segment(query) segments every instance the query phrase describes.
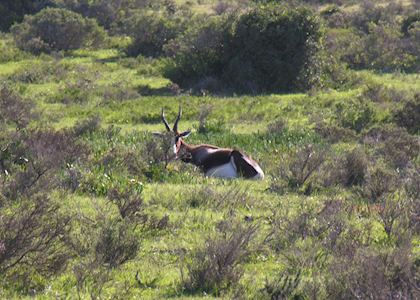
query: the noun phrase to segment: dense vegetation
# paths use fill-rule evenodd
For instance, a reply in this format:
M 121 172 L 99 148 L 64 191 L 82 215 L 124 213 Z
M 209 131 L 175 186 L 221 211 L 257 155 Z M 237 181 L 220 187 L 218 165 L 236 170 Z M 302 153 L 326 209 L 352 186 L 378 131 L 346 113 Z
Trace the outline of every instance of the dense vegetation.
M 420 25 L 418 1 L 376 3 L 368 1 L 226 1 L 68 0 L 22 1 L 0 3 L 1 20 L 0 59 L 0 298 L 49 298 L 136 299 L 178 298 L 309 299 L 420 299 Z M 241 148 L 260 163 L 267 177 L 262 181 L 208 179 L 192 166 L 168 159 L 169 141 L 151 133 L 165 129 L 159 118 L 163 106 L 169 120 L 174 119 L 180 103 L 184 109 L 180 129 L 194 128 L 189 142 Z

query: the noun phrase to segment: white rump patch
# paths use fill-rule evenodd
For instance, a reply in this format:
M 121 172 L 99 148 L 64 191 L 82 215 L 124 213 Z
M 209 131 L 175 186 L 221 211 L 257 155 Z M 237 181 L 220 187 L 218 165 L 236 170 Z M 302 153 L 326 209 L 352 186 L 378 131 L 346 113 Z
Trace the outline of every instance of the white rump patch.
M 236 167 L 233 161 L 233 157 L 232 157 L 229 163 L 228 163 L 212 168 L 206 172 L 206 176 L 210 177 L 227 178 L 237 178 L 238 176 Z
M 250 179 L 260 180 L 264 179 L 264 173 L 261 168 L 257 163 L 250 160 L 249 160 L 247 156 L 243 156 L 242 158 L 250 165 L 254 168 L 257 173 L 254 177 L 253 177 Z
M 253 164 L 253 166 L 257 172 L 257 174 L 253 177 L 251 178 L 254 179 L 259 180 L 263 180 L 265 175 L 264 174 L 264 173 L 258 164 Z

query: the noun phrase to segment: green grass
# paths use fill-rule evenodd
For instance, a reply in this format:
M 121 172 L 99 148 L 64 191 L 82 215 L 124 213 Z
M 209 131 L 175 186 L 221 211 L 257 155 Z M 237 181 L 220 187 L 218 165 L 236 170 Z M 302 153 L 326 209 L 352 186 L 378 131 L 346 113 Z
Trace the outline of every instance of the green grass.
M 22 96 L 35 102 L 39 118 L 31 123 L 32 127 L 70 128 L 76 123 L 91 116 L 100 116 L 102 132 L 84 136 L 85 141 L 92 150 L 91 159 L 98 161 L 114 148 L 134 151 L 138 155 L 142 155 L 139 149 L 151 132 L 164 130 L 160 120 L 160 111 L 163 106 L 170 123 L 175 119 L 180 104 L 184 112 L 180 125 L 181 129 L 193 128 L 193 134 L 188 140 L 192 143 L 207 143 L 227 147 L 237 147 L 244 150 L 259 161 L 268 177 L 260 182 L 206 178 L 197 171 L 178 162 L 169 164 L 167 176 L 160 181 L 145 181 L 143 194 L 146 212 L 157 219 L 169 215 L 169 227 L 160 231 L 140 232 L 142 238 L 139 252 L 135 258 L 120 267 L 110 271 L 111 280 L 104 283 L 101 296 L 105 299 L 120 297 L 124 298 L 124 287 L 131 286 L 129 297 L 143 299 L 177 298 L 182 299 L 200 299 L 210 297 L 202 293 L 188 294 L 183 291 L 181 273 L 184 256 L 203 244 L 210 235 L 215 234 L 218 222 L 230 217 L 242 220 L 250 216 L 260 225 L 260 233 L 256 240 L 261 241 L 270 229 L 271 224 L 276 216 L 291 218 L 300 216 L 303 211 L 309 213 L 320 210 L 325 202 L 332 199 L 347 200 L 354 204 L 353 210 L 362 212 L 352 214 L 348 221 L 361 228 L 373 224 L 373 231 L 378 245 L 387 239 L 384 231 L 375 214 L 365 202 L 356 200 L 352 192 L 339 187 L 316 191 L 308 197 L 294 190 L 281 194 L 268 191 L 269 186 L 278 180 L 281 156 L 309 144 L 322 145 L 326 143 L 313 129 L 315 120 L 320 118 L 329 122 L 340 122 L 335 119 L 337 103 L 346 103 L 360 95 L 363 89 L 363 85 L 345 91 L 324 91 L 313 94 L 296 94 L 222 97 L 204 96 L 146 96 L 138 95 L 132 99 L 103 101 L 102 91 L 116 83 L 116 88 L 138 90 L 145 84 L 155 91 L 171 83 L 164 77 L 142 75 L 136 68 L 147 67 L 148 62 L 142 61 L 139 66 L 126 67 L 122 53 L 114 49 L 93 51 L 84 50 L 76 51 L 61 59 L 59 63 L 67 66 L 67 72 L 63 79 L 36 83 L 12 82 L 8 77 L 23 68 L 29 68 L 33 63 L 42 64 L 47 62 L 40 58 L 0 64 L 0 77 L 21 92 Z M 258 250 L 243 263 L 244 276 L 241 281 L 248 299 L 256 299 L 264 285 L 265 280 L 290 267 L 288 252 L 298 249 L 302 252 L 302 260 L 309 259 L 315 240 L 307 238 L 299 240 L 282 254 L 271 250 L 265 246 Z M 58 192 L 53 196 L 62 203 L 62 209 L 92 219 L 99 213 L 116 215 L 116 209 L 105 197 L 83 192 L 70 193 Z M 64 273 L 43 283 L 47 288 L 34 294 L 36 299 L 73 298 L 77 295 L 76 280 L 72 268 L 79 262 L 75 258 L 67 267 Z M 391 88 L 413 92 L 420 90 L 419 74 L 380 74 L 364 71 L 359 73 L 368 82 L 380 83 Z M 92 86 L 84 95 L 84 103 L 61 103 L 54 100 L 62 96 L 63 90 L 69 82 L 75 83 L 81 78 L 87 79 Z M 212 110 L 208 119 L 213 122 L 219 122 L 220 131 L 203 134 L 197 132 L 200 107 L 211 104 Z M 394 103 L 388 105 L 374 104 L 377 115 L 375 121 L 378 125 L 388 120 Z M 332 152 L 338 154 L 354 147 L 359 141 L 353 140 L 349 142 L 340 142 L 332 145 Z M 195 203 L 193 197 L 196 193 L 206 188 L 213 190 L 218 196 Z M 279 119 L 284 120 L 287 128 L 281 132 L 267 133 L 267 126 Z M 0 298 L 25 298 L 16 291 L 0 288 Z M 114 139 L 108 139 L 103 133 L 111 124 L 121 130 Z M 317 265 L 308 266 L 303 263 L 305 270 L 303 282 L 310 282 Z M 97 180 L 107 172 L 93 164 L 88 171 L 92 171 Z M 130 176 L 116 168 L 113 175 L 118 179 L 128 181 Z M 139 287 L 134 277 L 137 271 L 145 287 Z M 81 291 L 81 298 L 88 298 L 90 285 Z M 211 4 L 207 1 L 199 7 L 203 9 Z M 232 196 L 228 193 L 239 193 L 241 197 Z M 234 294 L 222 295 L 228 299 Z M 413 243 L 420 244 L 417 236 Z M 216 201 L 225 196 L 225 201 Z

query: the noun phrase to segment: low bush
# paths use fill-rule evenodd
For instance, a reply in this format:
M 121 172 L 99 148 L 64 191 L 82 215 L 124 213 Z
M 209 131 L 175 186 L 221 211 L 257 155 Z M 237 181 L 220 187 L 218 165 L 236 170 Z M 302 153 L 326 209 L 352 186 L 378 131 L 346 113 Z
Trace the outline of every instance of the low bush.
M 267 130 L 268 134 L 278 135 L 283 133 L 286 128 L 287 128 L 287 124 L 285 120 L 281 118 L 279 118 L 273 122 L 269 124 L 268 123 Z
M 313 145 L 309 144 L 304 146 L 300 149 L 292 153 L 290 157 L 282 161 L 279 172 L 279 177 L 286 181 L 286 186 L 282 186 L 282 182 L 274 182 L 270 189 L 274 191 L 280 192 L 286 188 L 294 190 L 298 190 L 306 194 L 311 194 L 313 187 L 317 180 L 316 175 L 319 171 L 321 166 L 325 163 L 327 157 L 328 149 L 318 145 Z
M 344 161 L 342 166 L 343 172 L 341 178 L 342 183 L 346 186 L 360 185 L 365 182 L 367 174 L 368 159 L 363 149 L 359 148 L 356 148 L 351 151 L 346 153 L 344 157 Z
M 44 83 L 52 81 L 54 82 L 58 82 L 65 79 L 68 74 L 68 66 L 55 61 L 44 63 L 36 63 L 31 65 L 27 65 L 21 68 L 9 76 L 8 75 L 8 80 L 15 82 L 30 83 Z
M 263 297 L 268 299 L 275 300 L 288 299 L 303 298 L 303 295 L 300 295 L 297 291 L 299 284 L 301 280 L 301 275 L 300 271 L 295 274 L 290 275 L 285 272 L 278 274 L 278 277 L 270 281 L 266 279 L 264 287 L 261 291 Z
M 334 27 L 339 27 L 328 32 L 327 47 L 341 60 L 348 64 L 350 67 L 358 69 L 371 69 L 388 72 L 398 70 L 403 70 L 409 72 L 416 72 L 420 66 L 418 57 L 420 49 L 418 45 L 418 30 L 415 25 L 416 13 L 410 13 L 411 7 L 392 2 L 385 6 L 376 4 L 372 1 L 366 1 L 361 4 L 359 9 L 349 13 L 342 12 L 336 12 L 326 17 L 327 21 Z M 406 15 L 410 16 L 404 17 L 402 28 L 397 20 Z
M 42 283 L 39 279 L 45 277 L 47 278 L 62 271 L 65 267 L 72 255 L 66 244 L 66 240 L 68 236 L 71 225 L 71 215 L 60 213 L 60 206 L 52 201 L 46 194 L 38 194 L 33 196 L 19 198 L 19 205 L 13 205 L 10 203 L 1 203 L 0 208 L 0 270 L 3 276 L 0 280 L 3 286 L 12 285 L 20 289 L 25 293 L 29 292 L 29 287 Z M 3 192 L 0 185 L 0 199 Z M 41 285 L 40 288 L 46 287 Z
M 378 156 L 384 157 L 387 162 L 389 162 L 392 167 L 400 169 L 405 169 L 411 165 L 411 161 L 416 158 L 420 150 L 420 143 L 418 138 L 409 134 L 404 128 L 389 126 L 383 126 L 381 127 L 374 127 L 364 135 L 363 142 L 373 148 Z
M 382 167 L 377 166 L 372 170 L 370 171 L 364 184 L 362 188 L 362 196 L 370 203 L 376 203 L 381 200 L 388 196 L 388 194 L 395 191 L 398 185 L 398 176 L 394 173 Z
M 82 77 L 75 82 L 66 82 L 63 87 L 59 88 L 59 93 L 55 94 L 49 101 L 53 102 L 57 102 L 67 104 L 82 104 L 88 102 L 90 97 L 97 88 L 93 80 L 88 78 Z
M 71 50 L 83 47 L 96 47 L 103 43 L 105 37 L 105 33 L 103 29 L 97 25 L 96 21 L 91 19 L 87 19 L 76 13 L 64 9 L 52 8 L 47 8 L 32 16 L 26 16 L 21 24 L 13 25 L 12 32 L 17 45 L 20 49 L 37 54 L 44 52 L 48 53 L 52 51 Z
M 393 102 L 397 103 L 402 101 L 406 98 L 406 94 L 405 93 L 398 90 L 392 89 L 385 86 L 381 84 L 377 84 L 373 83 L 375 84 L 367 84 L 365 88 L 363 89 L 362 93 L 362 97 L 370 100 L 376 103 L 387 102 Z
M 376 115 L 375 108 L 372 103 L 363 98 L 357 98 L 349 101 L 336 103 L 335 108 L 335 118 L 342 127 L 351 129 L 359 132 L 368 127 L 375 119 Z
M 93 116 L 86 119 L 77 121 L 72 130 L 76 136 L 80 136 L 93 133 L 94 132 L 100 129 L 101 124 L 101 120 L 99 116 L 95 115 L 97 116 Z
M 346 206 L 344 202 L 339 200 L 327 200 L 319 208 L 314 204 L 309 205 L 305 204 L 301 204 L 299 215 L 295 216 L 283 215 L 274 215 L 272 219 L 271 229 L 265 239 L 266 243 L 277 252 L 283 252 L 291 245 L 300 240 L 306 240 L 310 238 L 314 238 L 322 243 L 324 249 L 333 252 L 338 247 L 341 236 L 345 233 L 346 216 Z
M 100 224 L 101 227 L 95 247 L 95 255 L 96 261 L 100 264 L 107 266 L 111 268 L 115 268 L 123 264 L 136 256 L 140 246 L 140 241 L 139 237 L 135 232 L 135 227 L 128 221 L 118 219 L 114 220 L 104 220 Z
M 326 122 L 322 121 L 317 121 L 314 128 L 315 132 L 330 143 L 336 143 L 340 141 L 345 141 L 355 139 L 356 136 L 354 131 L 348 128 L 344 128 L 340 126 L 338 126 L 334 124 L 327 124 Z
M 416 134 L 420 133 L 420 94 L 416 94 L 413 99 L 407 100 L 400 109 L 395 110 L 393 116 L 396 123 L 400 126 L 406 128 L 408 132 L 412 134 Z
M 245 226 L 239 223 L 233 223 L 230 221 L 224 221 L 218 225 L 220 232 L 218 236 L 209 238 L 203 247 L 192 251 L 190 255 L 190 259 L 186 264 L 186 268 L 188 277 L 183 279 L 184 287 L 191 292 L 204 292 L 219 295 L 226 289 L 233 287 L 238 283 L 243 274 L 239 264 L 249 255 L 249 246 L 258 228 L 254 225 L 249 225 Z
M 2 112 L 0 115 L 0 128 L 8 125 L 12 125 L 18 130 L 26 127 L 34 116 L 32 111 L 33 103 L 29 101 L 25 101 L 14 91 L 6 86 L 0 86 L 0 111 Z
M 415 274 L 418 267 L 413 259 L 411 253 L 412 249 L 411 244 L 407 243 L 401 247 L 394 250 L 383 251 L 364 248 L 358 250 L 350 255 L 336 257 L 328 270 L 334 275 L 327 284 L 327 291 L 330 298 L 362 298 L 371 297 L 377 299 L 391 299 L 395 298 L 408 299 L 414 299 L 420 296 L 419 291 L 415 287 L 419 284 L 418 279 Z
M 2 110 L 2 121 L 10 126 L 4 127 L 0 134 L 0 169 L 1 175 L 0 190 L 0 270 L 3 275 L 1 279 L 3 287 L 12 285 L 25 293 L 29 292 L 30 287 L 41 289 L 45 288 L 46 283 L 45 279 L 62 271 L 73 255 L 67 244 L 72 223 L 72 215 L 63 213 L 59 202 L 53 200 L 49 193 L 57 187 L 59 173 L 65 165 L 74 163 L 83 156 L 84 148 L 80 143 L 76 142 L 70 132 L 65 131 L 41 130 L 31 130 L 27 128 L 32 116 L 30 102 L 25 102 L 16 94 L 6 88 L 2 88 L 0 105 L 7 105 Z
M 5 38 L 3 36 L 1 41 L 0 39 L 0 62 L 2 63 L 10 61 L 21 61 L 19 60 L 30 58 L 30 54 L 19 49 L 14 45 L 12 38 L 3 39 Z

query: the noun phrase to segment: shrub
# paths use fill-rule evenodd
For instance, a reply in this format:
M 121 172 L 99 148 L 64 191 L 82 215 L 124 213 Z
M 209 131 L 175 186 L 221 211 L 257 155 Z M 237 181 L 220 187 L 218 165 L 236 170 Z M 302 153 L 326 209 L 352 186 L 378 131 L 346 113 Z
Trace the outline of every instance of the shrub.
M 81 104 L 86 103 L 89 99 L 96 87 L 95 83 L 90 78 L 81 77 L 75 82 L 66 82 L 64 86 L 59 89 L 59 93 L 55 95 L 49 100 L 52 102 L 58 102 L 66 104 L 75 104 L 73 103 Z
M 137 219 L 142 219 L 141 211 L 143 210 L 143 200 L 140 194 L 132 190 L 119 191 L 117 188 L 112 188 L 114 189 L 109 190 L 107 196 L 118 208 L 121 218 L 126 219 L 126 218 L 130 220 Z
M 29 58 L 30 56 L 28 53 L 23 51 L 19 49 L 15 46 L 11 37 L 6 39 L 3 36 L 1 41 L 0 39 L 0 61 L 1 63 L 11 61 L 19 61 L 23 59 Z
M 313 69 L 312 62 L 320 49 L 320 42 L 322 35 L 319 22 L 313 13 L 308 9 L 302 7 L 296 8 L 276 5 L 274 6 L 263 6 L 245 13 L 239 17 L 234 26 L 232 40 L 228 48 L 229 58 L 226 70 L 223 75 L 224 80 L 228 80 L 230 84 L 238 90 L 252 92 L 274 92 L 295 90 L 303 86 L 307 89 L 306 82 L 312 81 L 318 75 L 317 70 Z
M 390 26 L 382 25 L 372 26 L 372 27 L 368 35 L 363 38 L 362 42 L 364 46 L 361 55 L 361 63 L 363 67 L 367 67 L 373 69 L 387 72 L 400 69 L 404 70 L 408 70 L 412 69 L 416 58 L 409 54 L 401 44 L 401 34 L 397 28 Z
M 207 123 L 208 123 L 207 119 L 208 117 L 211 113 L 213 109 L 214 108 L 210 105 L 202 105 L 200 106 L 199 115 L 199 121 L 198 130 L 196 130 L 200 133 L 206 133 L 208 132 Z
M 164 69 L 165 75 L 182 87 L 189 87 L 194 86 L 205 78 L 211 78 L 215 80 L 220 80 L 225 62 L 224 55 L 228 46 L 229 32 L 232 25 L 233 19 L 226 16 L 211 16 L 204 20 L 195 18 L 184 34 L 169 42 L 165 47 L 165 53 L 169 56 L 174 58 L 174 61 L 169 61 Z
M 420 49 L 418 45 L 418 30 L 415 25 L 416 13 L 410 13 L 410 6 L 403 6 L 399 3 L 393 2 L 385 6 L 376 4 L 372 1 L 365 1 L 361 4 L 359 9 L 348 13 L 338 12 L 327 17 L 327 21 L 335 23 L 333 26 L 341 27 L 328 32 L 327 46 L 338 58 L 347 63 L 350 67 L 360 69 L 372 69 L 389 72 L 395 70 L 402 70 L 410 72 L 416 72 L 419 68 L 419 60 L 418 58 Z M 402 16 L 409 15 L 409 17 L 405 17 L 403 21 L 403 30 L 396 21 Z
M 320 146 L 309 144 L 294 152 L 291 155 L 287 160 L 281 163 L 280 171 L 279 177 L 286 180 L 287 187 L 293 190 L 302 189 L 301 191 L 307 194 L 312 193 L 313 183 L 317 180 L 312 178 L 316 175 L 320 168 L 325 162 L 327 156 L 328 150 Z M 270 187 L 274 191 L 283 189 L 276 182 Z
M 46 52 L 77 49 L 83 47 L 98 46 L 104 41 L 105 33 L 103 29 L 97 25 L 95 21 L 91 19 L 87 19 L 76 13 L 64 9 L 52 8 L 47 8 L 32 16 L 26 16 L 23 22 L 12 27 L 12 32 L 17 45 L 21 49 L 38 54 L 42 52 Z
M 416 158 L 418 153 L 420 150 L 420 146 L 419 139 L 415 136 L 410 135 L 404 128 L 389 126 L 384 126 L 380 127 L 374 127 L 366 133 L 363 140 L 365 144 L 372 146 L 376 151 L 377 154 L 383 156 L 394 168 L 403 169 L 410 166 L 410 161 Z
M 21 129 L 27 126 L 30 120 L 33 116 L 31 110 L 33 105 L 30 101 L 25 101 L 16 93 L 11 89 L 5 86 L 0 87 L 0 111 L 2 112 L 0 116 L 0 129 L 5 125 L 13 124 L 17 130 Z
M 397 13 L 397 10 L 391 4 L 385 7 L 376 5 L 374 1 L 364 1 L 358 10 L 354 11 L 351 15 L 348 16 L 351 24 L 354 27 L 365 33 L 369 33 L 370 27 L 372 24 L 377 25 L 381 23 L 390 23 L 394 21 L 394 18 Z
M 165 73 L 171 80 L 183 86 L 192 86 L 204 78 L 209 77 L 214 78 L 224 83 L 226 89 L 232 89 L 236 91 L 248 93 L 288 91 L 319 84 L 323 77 L 320 57 L 322 32 L 317 18 L 308 8 L 291 8 L 286 5 L 269 5 L 267 6 L 257 6 L 237 17 L 230 15 L 215 16 L 200 22 L 166 46 L 167 51 L 174 56 L 173 64 L 167 66 Z
M 290 215 L 280 216 L 273 215 L 271 229 L 265 240 L 276 252 L 283 252 L 289 245 L 293 245 L 297 240 L 305 240 L 311 237 L 315 238 L 321 242 L 325 250 L 335 251 L 338 245 L 341 235 L 345 232 L 346 212 L 344 203 L 340 200 L 327 200 L 319 209 L 312 204 L 308 205 L 302 204 L 298 215 L 294 217 L 290 217 Z
M 326 140 L 331 143 L 336 143 L 342 141 L 350 140 L 355 138 L 355 134 L 353 130 L 346 128 L 341 127 L 334 124 L 328 124 L 323 121 L 317 121 L 314 129 L 316 133 Z
M 237 284 L 242 276 L 242 273 L 239 267 L 240 262 L 249 254 L 248 251 L 249 244 L 252 240 L 258 228 L 254 225 L 244 226 L 238 223 L 233 223 L 230 221 L 226 221 L 219 224 L 220 235 L 207 240 L 204 247 L 194 250 L 191 254 L 191 260 L 185 265 L 188 272 L 188 278 L 183 279 L 185 288 L 189 291 L 195 292 L 201 291 L 218 295 L 224 290 Z
M 70 226 L 71 216 L 60 213 L 60 207 L 56 204 L 44 194 L 38 194 L 35 196 L 19 198 L 19 205 L 13 205 L 9 203 L 3 203 L 0 207 L 0 270 L 3 284 L 8 282 L 16 285 L 20 285 L 24 292 L 28 292 L 30 286 L 37 277 L 33 275 L 49 277 L 62 271 L 71 255 L 65 244 L 69 232 Z
M 281 118 L 279 118 L 273 122 L 269 124 L 268 123 L 267 130 L 268 134 L 272 134 L 277 135 L 282 134 L 287 127 L 287 124 L 285 120 Z
M 418 10 L 414 12 L 413 12 L 404 18 L 401 25 L 401 32 L 406 36 L 410 35 L 410 29 L 412 29 L 415 25 L 416 22 L 420 22 L 420 11 Z
M 388 193 L 395 191 L 398 182 L 396 174 L 389 171 L 382 167 L 377 167 L 371 171 L 367 177 L 366 181 L 362 188 L 362 196 L 366 198 L 370 203 L 376 203 L 380 200 L 387 196 Z
M 93 116 L 83 120 L 77 121 L 73 128 L 73 131 L 76 136 L 82 136 L 80 135 L 90 134 L 100 129 L 101 124 L 101 120 L 99 116 L 95 115 L 96 116 Z
M 116 22 L 119 18 L 119 12 L 127 7 L 125 7 L 127 1 L 116 1 L 96 0 L 91 2 L 85 1 L 64 0 L 61 4 L 58 0 L 57 3 L 59 6 L 73 11 L 78 13 L 86 17 L 96 19 L 98 23 L 106 29 L 110 29 L 114 22 Z
M 342 167 L 343 169 L 342 178 L 342 182 L 345 186 L 360 185 L 364 182 L 367 174 L 367 168 L 368 162 L 367 157 L 364 151 L 360 148 L 355 148 L 355 149 L 345 154 L 344 159 L 344 163 Z
M 295 274 L 290 275 L 285 272 L 278 275 L 278 277 L 271 281 L 266 280 L 264 287 L 261 292 L 264 298 L 270 298 L 271 300 L 292 299 L 296 299 L 303 298 L 303 296 L 296 293 L 298 287 L 301 280 L 301 275 L 299 271 Z
M 37 12 L 47 6 L 52 5 L 52 0 L 39 0 L 35 1 L 31 0 L 3 0 L 0 6 L 0 15 L 2 16 L 0 20 L 0 31 L 8 31 L 10 27 L 13 23 L 18 23 L 22 21 L 25 15 L 32 14 Z
M 336 111 L 335 113 L 335 117 L 337 121 L 342 127 L 349 128 L 358 132 L 364 129 L 374 121 L 375 117 L 375 109 L 372 103 L 362 98 L 357 98 L 349 101 L 343 102 L 338 102 L 335 106 Z
M 407 243 L 401 247 L 388 251 L 376 251 L 372 249 L 359 249 L 350 255 L 341 256 L 337 256 L 329 268 L 330 272 L 335 275 L 327 283 L 327 290 L 329 297 L 334 299 L 363 298 L 384 299 L 414 299 L 420 296 L 416 285 L 418 285 L 418 278 L 415 274 L 418 267 L 412 257 L 411 252 L 412 251 L 410 243 Z
M 131 225 L 128 221 L 115 219 L 117 220 L 105 220 L 100 224 L 101 228 L 95 248 L 95 256 L 98 263 L 114 268 L 120 266 L 129 260 L 135 257 L 140 246 L 140 241 L 134 230 L 135 226 Z
M 394 119 L 397 124 L 402 127 L 405 127 L 410 134 L 415 134 L 420 132 L 420 94 L 415 94 L 414 99 L 406 101 L 400 109 L 394 111 Z
M 68 74 L 68 66 L 54 61 L 48 62 L 36 63 L 22 67 L 8 77 L 8 79 L 15 82 L 32 83 L 45 83 L 50 81 L 57 82 L 65 79 Z
M 156 57 L 163 54 L 163 46 L 182 32 L 185 28 L 185 20 L 174 15 L 169 15 L 160 12 L 140 11 L 124 21 L 124 32 L 132 37 L 132 44 L 127 49 L 127 54 L 131 56 L 137 56 L 140 54 L 146 56 Z

